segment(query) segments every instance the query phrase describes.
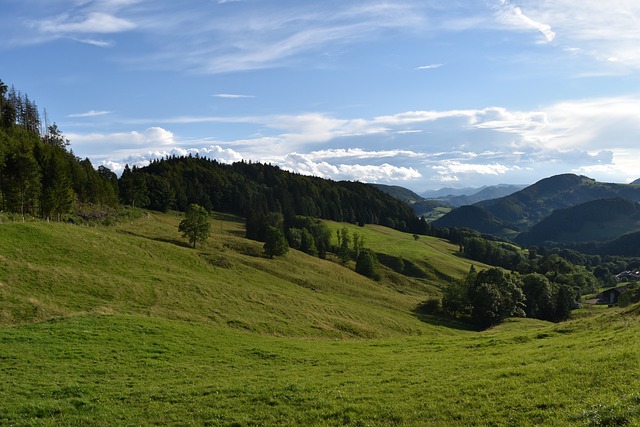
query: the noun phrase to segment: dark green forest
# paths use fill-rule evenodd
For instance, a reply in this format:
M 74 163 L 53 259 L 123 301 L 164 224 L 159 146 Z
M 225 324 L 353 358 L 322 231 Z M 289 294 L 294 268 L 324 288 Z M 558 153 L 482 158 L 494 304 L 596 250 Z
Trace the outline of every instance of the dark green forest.
M 36 103 L 26 95 L 0 81 L 0 211 L 13 215 L 55 219 L 60 219 L 73 212 L 81 213 L 85 211 L 84 207 L 94 205 L 105 207 L 115 207 L 118 203 L 117 176 L 110 170 L 101 166 L 96 170 L 88 159 L 81 159 L 75 156 L 69 148 L 69 144 L 55 123 L 49 123 L 47 119 L 42 119 Z

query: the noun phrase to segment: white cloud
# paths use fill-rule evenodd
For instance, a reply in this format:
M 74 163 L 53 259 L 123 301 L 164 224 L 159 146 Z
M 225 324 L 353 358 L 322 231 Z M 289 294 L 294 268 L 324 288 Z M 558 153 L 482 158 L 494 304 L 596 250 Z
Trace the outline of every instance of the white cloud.
M 167 7 L 151 16 L 146 16 L 139 19 L 141 27 L 152 35 L 157 43 L 157 51 L 139 58 L 139 64 L 170 64 L 177 68 L 208 74 L 275 68 L 301 63 L 308 53 L 326 55 L 343 51 L 345 46 L 371 42 L 391 32 L 402 31 L 411 31 L 424 25 L 422 6 L 407 1 L 362 3 L 355 5 L 351 2 L 337 2 L 328 7 L 324 3 L 302 2 L 288 4 L 286 8 L 269 2 L 253 2 L 252 7 L 224 8 L 224 15 L 219 8 L 198 8 L 197 12 L 187 8 L 171 10 Z M 182 36 L 176 39 L 175 33 Z
M 242 123 L 260 131 L 233 139 L 208 138 L 196 140 L 181 139 L 165 127 L 151 126 L 144 130 L 105 134 L 68 134 L 75 152 L 95 156 L 103 161 L 142 156 L 142 160 L 150 158 L 148 153 L 165 153 L 180 147 L 213 145 L 224 151 L 212 152 L 211 156 L 237 161 L 243 158 L 280 165 L 297 172 L 338 179 L 355 179 L 380 182 L 426 180 L 431 176 L 440 181 L 472 181 L 476 177 L 513 180 L 516 174 L 523 183 L 531 170 L 549 173 L 561 173 L 571 171 L 592 171 L 609 180 L 619 181 L 631 177 L 637 169 L 634 159 L 640 158 L 638 139 L 640 132 L 640 98 L 618 97 L 563 101 L 531 111 L 523 111 L 493 106 L 480 109 L 431 111 L 411 111 L 377 117 L 344 119 L 321 113 L 243 117 L 183 117 L 160 120 L 149 119 L 141 122 L 174 123 L 180 126 L 193 123 Z M 401 138 L 403 148 L 394 148 Z M 409 127 L 411 132 L 398 135 Z
M 392 158 L 398 157 L 413 158 L 417 158 L 424 157 L 424 154 L 406 150 L 369 151 L 358 148 L 348 148 L 346 149 L 340 148 L 338 149 L 331 149 L 311 152 L 306 155 L 307 158 L 312 160 L 327 159 L 334 159 L 339 158 L 344 159 L 348 158 L 367 159 Z
M 283 168 L 303 174 L 316 176 L 338 180 L 356 180 L 366 182 L 387 182 L 416 180 L 423 176 L 414 168 L 400 167 L 385 163 L 381 165 L 343 164 L 333 164 L 326 162 L 315 162 L 305 155 L 296 153 L 290 153 L 281 164 Z
M 94 46 L 101 47 L 105 48 L 113 46 L 113 42 L 104 40 L 89 39 L 83 38 L 71 38 L 74 40 L 78 42 Z
M 213 96 L 221 98 L 234 99 L 253 98 L 255 98 L 255 96 L 251 95 L 231 94 L 224 93 L 214 94 Z
M 636 69 L 640 68 L 640 52 L 637 48 L 640 43 L 640 27 L 637 20 L 640 15 L 640 2 L 633 0 L 612 0 L 608 1 L 592 0 L 584 0 L 577 2 L 573 0 L 519 0 L 521 11 L 532 18 L 532 22 L 543 22 L 552 27 L 557 35 L 555 41 L 561 43 L 570 54 L 588 55 L 606 65 L 614 65 L 631 67 Z
M 87 33 L 115 33 L 132 30 L 136 28 L 136 24 L 128 20 L 100 12 L 91 12 L 85 16 L 76 17 L 64 14 L 51 19 L 36 22 L 35 25 L 39 30 L 45 33 L 62 34 Z
M 66 117 L 73 118 L 78 118 L 95 117 L 100 116 L 107 115 L 111 113 L 110 111 L 96 110 L 91 110 L 89 111 L 84 113 L 80 113 L 70 114 Z
M 425 70 L 436 69 L 441 67 L 445 64 L 431 64 L 429 65 L 419 66 L 415 69 L 420 70 Z
M 79 148 L 84 152 L 93 154 L 111 152 L 126 148 L 153 147 L 171 145 L 175 145 L 176 141 L 172 132 L 159 127 L 150 127 L 142 132 L 136 131 L 112 133 L 107 134 L 99 133 L 80 134 L 76 133 L 69 133 L 66 135 L 70 141 L 72 146 Z
M 183 148 L 175 147 L 163 150 L 152 150 L 133 153 L 116 160 L 110 159 L 104 159 L 99 162 L 119 175 L 124 169 L 125 165 L 141 167 L 147 166 L 153 160 L 174 156 L 185 156 L 198 154 L 200 156 L 215 160 L 221 163 L 231 163 L 243 160 L 243 156 L 231 149 L 226 149 L 219 146 L 211 145 L 212 146 L 197 148 Z
M 521 169 L 517 166 L 509 166 L 497 163 L 490 164 L 470 163 L 463 163 L 456 161 L 445 161 L 431 168 L 437 173 L 437 180 L 444 182 L 452 182 L 460 180 L 460 175 L 472 176 L 475 175 L 503 175 L 511 171 Z
M 547 42 L 553 41 L 557 34 L 552 30 L 550 25 L 537 21 L 524 14 L 521 8 L 513 5 L 507 0 L 500 0 L 500 5 L 497 14 L 499 21 L 518 29 L 526 29 L 524 30 L 534 29 L 543 34 Z

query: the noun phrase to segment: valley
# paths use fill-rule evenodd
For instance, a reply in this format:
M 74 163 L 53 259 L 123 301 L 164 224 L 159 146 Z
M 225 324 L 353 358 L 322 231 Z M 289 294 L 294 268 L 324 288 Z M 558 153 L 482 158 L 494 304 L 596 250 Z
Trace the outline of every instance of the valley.
M 634 425 L 640 421 L 639 385 L 640 327 L 638 306 L 615 308 L 587 307 L 573 312 L 571 320 L 556 324 L 530 319 L 513 319 L 483 332 L 414 310 L 425 298 L 438 297 L 450 281 L 462 279 L 472 263 L 456 255 L 457 246 L 436 238 L 406 234 L 380 226 L 350 227 L 365 236 L 365 245 L 388 257 L 402 256 L 413 274 L 402 275 L 383 265 L 381 281 L 366 279 L 330 257 L 324 260 L 293 250 L 273 261 L 263 256 L 260 243 L 243 238 L 244 225 L 233 215 L 212 215 L 212 235 L 203 247 L 193 250 L 176 230 L 181 214 L 149 212 L 111 227 L 89 227 L 45 222 L 3 223 L 0 244 L 3 266 L 0 272 L 0 297 L 2 301 L 0 423 L 8 425 L 262 425 L 553 425 Z M 343 228 L 343 223 L 327 223 L 334 230 Z

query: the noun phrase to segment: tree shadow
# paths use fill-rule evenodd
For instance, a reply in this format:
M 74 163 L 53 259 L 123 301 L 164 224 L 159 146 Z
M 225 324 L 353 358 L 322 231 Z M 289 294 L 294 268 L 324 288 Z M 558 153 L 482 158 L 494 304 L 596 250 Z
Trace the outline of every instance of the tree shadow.
M 242 225 L 244 228 L 245 223 L 245 219 L 236 215 L 216 212 L 211 215 L 214 220 L 222 222 L 237 224 Z M 224 230 L 227 234 L 238 237 L 245 237 L 247 232 L 243 229 L 230 229 Z M 222 224 L 220 227 L 220 232 L 222 232 Z
M 426 300 L 416 306 L 412 312 L 414 316 L 424 323 L 434 326 L 440 326 L 452 329 L 477 332 L 479 329 L 473 325 L 456 319 L 449 318 L 442 314 L 441 310 L 433 301 L 440 302 L 436 300 Z
M 158 237 L 152 237 L 141 234 L 139 234 L 129 231 L 120 231 L 120 233 L 136 237 L 159 242 L 172 244 L 178 246 L 188 248 L 193 248 L 192 245 L 187 242 L 181 240 L 175 239 L 166 238 Z

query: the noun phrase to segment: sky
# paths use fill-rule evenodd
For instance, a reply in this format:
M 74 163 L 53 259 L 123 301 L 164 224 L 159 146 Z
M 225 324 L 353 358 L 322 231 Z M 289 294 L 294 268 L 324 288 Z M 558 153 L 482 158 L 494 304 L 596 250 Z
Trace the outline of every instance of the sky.
M 152 159 L 173 155 L 199 154 L 223 162 L 247 161 L 269 163 L 291 171 L 338 180 L 355 180 L 402 186 L 418 192 L 445 187 L 476 187 L 499 184 L 529 184 L 559 173 L 576 173 L 606 182 L 628 183 L 640 177 L 640 3 L 636 0 L 365 0 L 180 0 L 3 0 L 0 18 L 0 80 L 29 95 L 66 136 L 75 155 L 120 173 L 126 164 L 144 166 Z

